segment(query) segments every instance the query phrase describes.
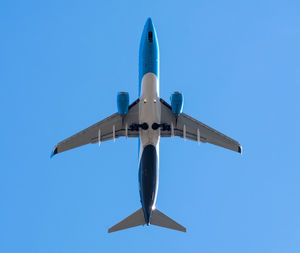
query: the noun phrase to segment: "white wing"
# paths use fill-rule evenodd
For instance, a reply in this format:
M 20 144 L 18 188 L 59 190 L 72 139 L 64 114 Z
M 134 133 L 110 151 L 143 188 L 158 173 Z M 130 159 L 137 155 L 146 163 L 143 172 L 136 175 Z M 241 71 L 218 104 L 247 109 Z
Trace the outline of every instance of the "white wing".
M 76 148 L 89 143 L 94 143 L 101 142 L 117 138 L 121 136 L 134 137 L 139 137 L 139 132 L 130 128 L 131 124 L 137 124 L 139 119 L 139 106 L 138 108 L 139 99 L 132 103 L 129 107 L 128 114 L 123 116 L 116 113 L 97 123 L 85 129 L 62 141 L 57 144 L 54 148 L 52 155 L 66 151 L 71 149 Z
M 160 99 L 161 105 L 161 123 L 166 123 L 166 127 L 161 129 L 161 136 L 164 137 L 177 136 L 200 142 L 209 143 L 228 149 L 241 153 L 242 149 L 241 145 L 236 141 L 212 128 L 195 119 L 184 113 L 181 114 L 177 117 L 172 113 L 170 105 L 162 99 Z

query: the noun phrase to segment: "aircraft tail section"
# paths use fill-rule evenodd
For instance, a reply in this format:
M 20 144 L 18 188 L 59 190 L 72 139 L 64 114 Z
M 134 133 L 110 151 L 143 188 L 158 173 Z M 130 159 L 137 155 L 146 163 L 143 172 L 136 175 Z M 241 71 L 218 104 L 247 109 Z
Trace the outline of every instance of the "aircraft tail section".
M 114 232 L 125 229 L 137 226 L 146 224 L 145 221 L 143 212 L 142 207 L 135 212 L 109 229 L 108 231 L 109 233 Z
M 150 224 L 163 227 L 180 231 L 185 232 L 186 232 L 186 228 L 176 222 L 161 212 L 157 209 L 155 209 L 152 211 L 152 215 L 151 219 Z

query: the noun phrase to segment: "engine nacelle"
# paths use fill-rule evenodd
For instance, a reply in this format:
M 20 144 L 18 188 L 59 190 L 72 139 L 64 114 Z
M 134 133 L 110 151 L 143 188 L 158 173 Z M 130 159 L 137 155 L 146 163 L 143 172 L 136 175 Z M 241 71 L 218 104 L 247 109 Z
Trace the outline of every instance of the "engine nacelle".
M 171 102 L 172 113 L 177 115 L 182 113 L 183 108 L 183 104 L 184 100 L 182 93 L 178 92 L 174 92 L 171 96 L 170 98 Z
M 117 99 L 117 103 L 118 113 L 121 115 L 126 115 L 128 112 L 129 100 L 129 96 L 128 92 L 118 92 Z

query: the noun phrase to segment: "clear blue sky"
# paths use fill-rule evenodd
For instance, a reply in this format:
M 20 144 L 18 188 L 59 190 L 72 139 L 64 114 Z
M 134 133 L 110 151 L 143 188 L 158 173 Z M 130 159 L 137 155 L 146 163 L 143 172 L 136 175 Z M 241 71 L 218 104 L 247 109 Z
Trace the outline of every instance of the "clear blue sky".
M 155 1 L 0 1 L 0 16 L 1 153 L 0 184 L 0 252 L 73 252 L 250 252 L 300 252 L 300 164 L 299 160 L 300 124 L 300 2 L 296 1 Z M 162 139 L 160 149 L 160 184 L 157 203 L 159 209 L 186 227 L 188 232 L 182 233 L 157 227 L 140 227 L 107 235 L 107 229 L 139 208 L 138 182 L 137 140 L 118 139 L 116 143 L 108 142 L 100 146 L 90 145 L 58 155 L 50 160 L 50 152 L 57 142 L 108 116 L 116 111 L 116 96 L 118 91 L 128 91 L 132 102 L 138 95 L 138 46 L 144 23 L 150 15 L 157 29 L 161 58 L 161 96 L 167 100 L 175 89 L 183 92 L 185 99 L 184 112 L 236 139 L 243 145 L 244 151 L 242 155 L 207 144 L 200 145 L 180 139 Z

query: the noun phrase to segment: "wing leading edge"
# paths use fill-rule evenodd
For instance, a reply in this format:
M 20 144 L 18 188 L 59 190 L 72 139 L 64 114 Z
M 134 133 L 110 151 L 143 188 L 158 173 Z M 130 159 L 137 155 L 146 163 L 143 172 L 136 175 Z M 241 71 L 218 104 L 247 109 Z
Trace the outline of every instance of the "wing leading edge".
M 138 123 L 138 107 L 139 99 L 138 99 L 129 106 L 129 109 L 127 114 L 123 116 L 115 113 L 101 121 L 83 130 L 64 140 L 60 142 L 54 147 L 51 157 L 59 153 L 75 148 L 91 143 L 101 143 L 101 142 L 113 139 L 114 140 L 119 137 L 123 136 L 130 137 L 139 137 L 139 132 L 130 128 L 131 125 Z
M 242 149 L 241 145 L 233 139 L 227 136 L 208 126 L 184 113 L 177 116 L 172 113 L 170 105 L 162 99 L 160 99 L 161 105 L 161 123 L 165 123 L 168 127 L 165 127 L 161 132 L 161 137 L 165 137 L 178 136 L 187 139 L 193 140 L 199 142 L 210 143 L 227 149 L 241 153 Z

